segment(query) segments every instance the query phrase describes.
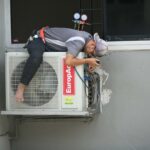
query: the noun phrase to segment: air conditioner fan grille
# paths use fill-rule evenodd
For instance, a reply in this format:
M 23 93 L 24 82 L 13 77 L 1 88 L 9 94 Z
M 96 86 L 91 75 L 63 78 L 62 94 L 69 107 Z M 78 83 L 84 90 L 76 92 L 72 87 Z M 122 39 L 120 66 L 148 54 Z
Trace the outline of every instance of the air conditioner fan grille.
M 51 65 L 44 61 L 43 62 L 40 66 L 38 70 L 31 81 L 26 90 L 24 94 L 24 101 L 23 103 L 28 105 L 31 106 L 39 106 L 43 105 L 47 103 L 53 98 L 57 91 L 58 85 L 58 80 L 57 75 L 54 69 Z M 11 77 L 11 86 L 14 93 L 15 94 L 17 87 L 20 81 L 21 76 L 23 71 L 24 66 L 26 61 L 22 61 L 14 70 Z

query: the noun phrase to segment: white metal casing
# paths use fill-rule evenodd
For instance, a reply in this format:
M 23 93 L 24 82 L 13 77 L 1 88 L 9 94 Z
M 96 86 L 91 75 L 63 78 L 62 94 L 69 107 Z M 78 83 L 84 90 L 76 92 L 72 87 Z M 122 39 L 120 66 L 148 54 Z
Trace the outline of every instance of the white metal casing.
M 56 73 L 57 79 L 57 85 L 55 85 L 51 89 L 51 85 L 47 85 L 50 79 L 49 74 L 45 76 L 43 72 L 43 76 L 39 78 L 37 74 L 39 73 L 36 73 L 35 75 L 28 86 L 29 90 L 27 88 L 25 93 L 26 97 L 24 102 L 16 102 L 15 97 L 15 92 L 13 88 L 12 90 L 12 84 L 18 84 L 17 74 L 12 80 L 12 76 L 14 76 L 14 73 L 19 66 L 23 62 L 25 62 L 29 55 L 25 52 L 10 52 L 6 53 L 6 54 L 6 111 L 1 112 L 4 114 L 19 115 L 46 115 L 79 116 L 88 116 L 89 112 L 87 111 L 88 101 L 86 97 L 84 84 L 78 76 L 73 67 L 69 67 L 64 64 L 64 60 L 66 53 L 64 52 L 45 52 L 43 56 L 43 62 L 45 62 L 45 64 L 49 64 L 53 69 L 53 75 L 55 75 Z M 50 92 L 54 89 L 57 91 L 51 96 L 51 100 L 44 102 L 44 104 L 40 104 L 40 102 L 43 102 L 42 99 L 37 104 L 36 98 L 34 92 L 30 92 L 34 90 L 36 85 L 37 90 L 42 90 L 45 88 L 46 90 L 50 90 Z M 83 65 L 81 65 L 77 67 L 76 68 L 78 72 L 83 79 L 84 75 L 84 70 Z M 69 86 L 74 86 L 71 93 L 64 92 L 66 86 L 71 87 Z M 83 59 L 84 54 L 80 53 L 78 57 Z M 66 74 L 66 72 L 70 73 L 70 70 L 73 68 L 73 74 Z M 30 103 L 28 100 L 28 96 L 32 97 L 30 101 Z M 42 77 L 43 81 L 41 82 L 40 81 Z M 39 67 L 43 69 L 45 67 Z M 70 83 L 70 80 L 74 80 L 73 82 L 71 81 Z M 40 84 L 40 83 L 42 83 L 42 88 Z M 65 86 L 64 88 L 64 84 L 68 84 Z M 72 77 L 73 75 L 74 73 L 74 77 Z M 53 83 L 53 81 L 49 82 Z M 74 85 L 70 85 L 74 83 Z M 33 100 L 32 104 L 31 100 Z M 28 101 L 29 103 L 30 105 L 28 105 Z M 15 79 L 16 81 L 13 80 Z

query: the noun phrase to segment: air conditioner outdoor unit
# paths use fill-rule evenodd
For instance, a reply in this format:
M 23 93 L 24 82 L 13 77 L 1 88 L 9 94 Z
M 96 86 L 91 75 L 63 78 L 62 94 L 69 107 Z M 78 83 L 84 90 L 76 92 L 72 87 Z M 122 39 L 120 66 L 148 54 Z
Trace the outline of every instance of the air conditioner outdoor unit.
M 16 102 L 15 97 L 15 93 L 26 61 L 29 55 L 25 52 L 7 52 L 6 55 L 6 110 L 1 112 L 3 114 L 16 115 L 43 115 L 66 116 L 89 116 L 88 105 L 88 99 L 85 93 L 85 86 L 79 77 L 74 68 L 68 66 L 64 63 L 64 59 L 66 54 L 65 52 L 45 52 L 43 58 L 43 62 L 27 88 L 24 95 L 24 102 Z M 84 69 L 83 65 L 81 65 L 75 68 L 77 71 L 83 79 L 84 76 Z M 85 55 L 81 52 L 78 57 L 81 58 Z

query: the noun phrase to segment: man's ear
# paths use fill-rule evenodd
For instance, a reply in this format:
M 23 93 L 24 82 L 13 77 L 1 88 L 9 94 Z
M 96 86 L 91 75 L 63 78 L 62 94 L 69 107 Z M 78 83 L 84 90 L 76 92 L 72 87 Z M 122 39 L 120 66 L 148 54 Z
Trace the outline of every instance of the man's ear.
M 87 54 L 87 47 L 85 46 L 83 50 L 83 52 Z
M 86 49 L 84 47 L 83 52 L 86 53 Z

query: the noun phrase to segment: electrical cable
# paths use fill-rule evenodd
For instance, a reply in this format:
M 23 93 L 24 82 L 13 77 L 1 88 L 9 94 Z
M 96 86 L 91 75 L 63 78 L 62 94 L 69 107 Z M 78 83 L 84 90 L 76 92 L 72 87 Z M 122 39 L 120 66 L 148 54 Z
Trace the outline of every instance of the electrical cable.
M 100 84 L 100 79 L 98 74 L 94 72 L 95 73 L 91 75 L 91 80 L 92 78 L 91 82 L 94 83 L 92 85 L 91 92 L 92 90 L 91 95 L 90 99 L 91 101 L 90 111 L 94 112 L 93 113 L 94 115 L 97 111 L 98 113 L 100 109 L 99 105 L 100 101 L 99 96 L 100 98 L 100 92 L 99 94 L 100 87 L 99 82 Z
M 74 69 L 75 67 L 75 71 L 80 79 L 88 90 L 90 91 L 90 94 L 88 95 L 86 94 L 86 90 L 85 88 L 85 93 L 88 98 L 90 106 L 92 107 L 93 106 L 96 108 L 92 109 L 92 112 L 98 112 L 99 104 L 100 101 L 99 100 L 100 93 L 98 92 L 100 89 L 100 84 L 99 86 L 100 81 L 100 78 L 97 76 L 99 76 L 96 72 L 92 73 L 89 74 L 90 79 L 89 81 L 90 83 L 89 84 L 93 87 L 87 86 L 87 85 L 86 83 L 77 70 L 75 66 Z M 98 80 L 99 82 L 97 82 L 97 78 Z
M 90 88 L 85 84 L 87 83 L 83 80 L 85 79 L 82 79 L 81 75 L 79 73 L 76 68 L 77 67 L 73 67 L 75 68 L 75 72 L 76 72 L 78 76 L 86 87 L 86 88 Z
M 76 68 L 77 67 L 74 67 L 75 71 L 80 79 L 82 81 L 86 88 L 84 89 L 85 94 L 88 99 L 89 99 L 89 98 L 88 94 L 87 96 L 86 87 L 88 90 L 89 88 L 85 81 L 84 82 L 84 78 L 83 80 L 81 76 L 79 73 Z

